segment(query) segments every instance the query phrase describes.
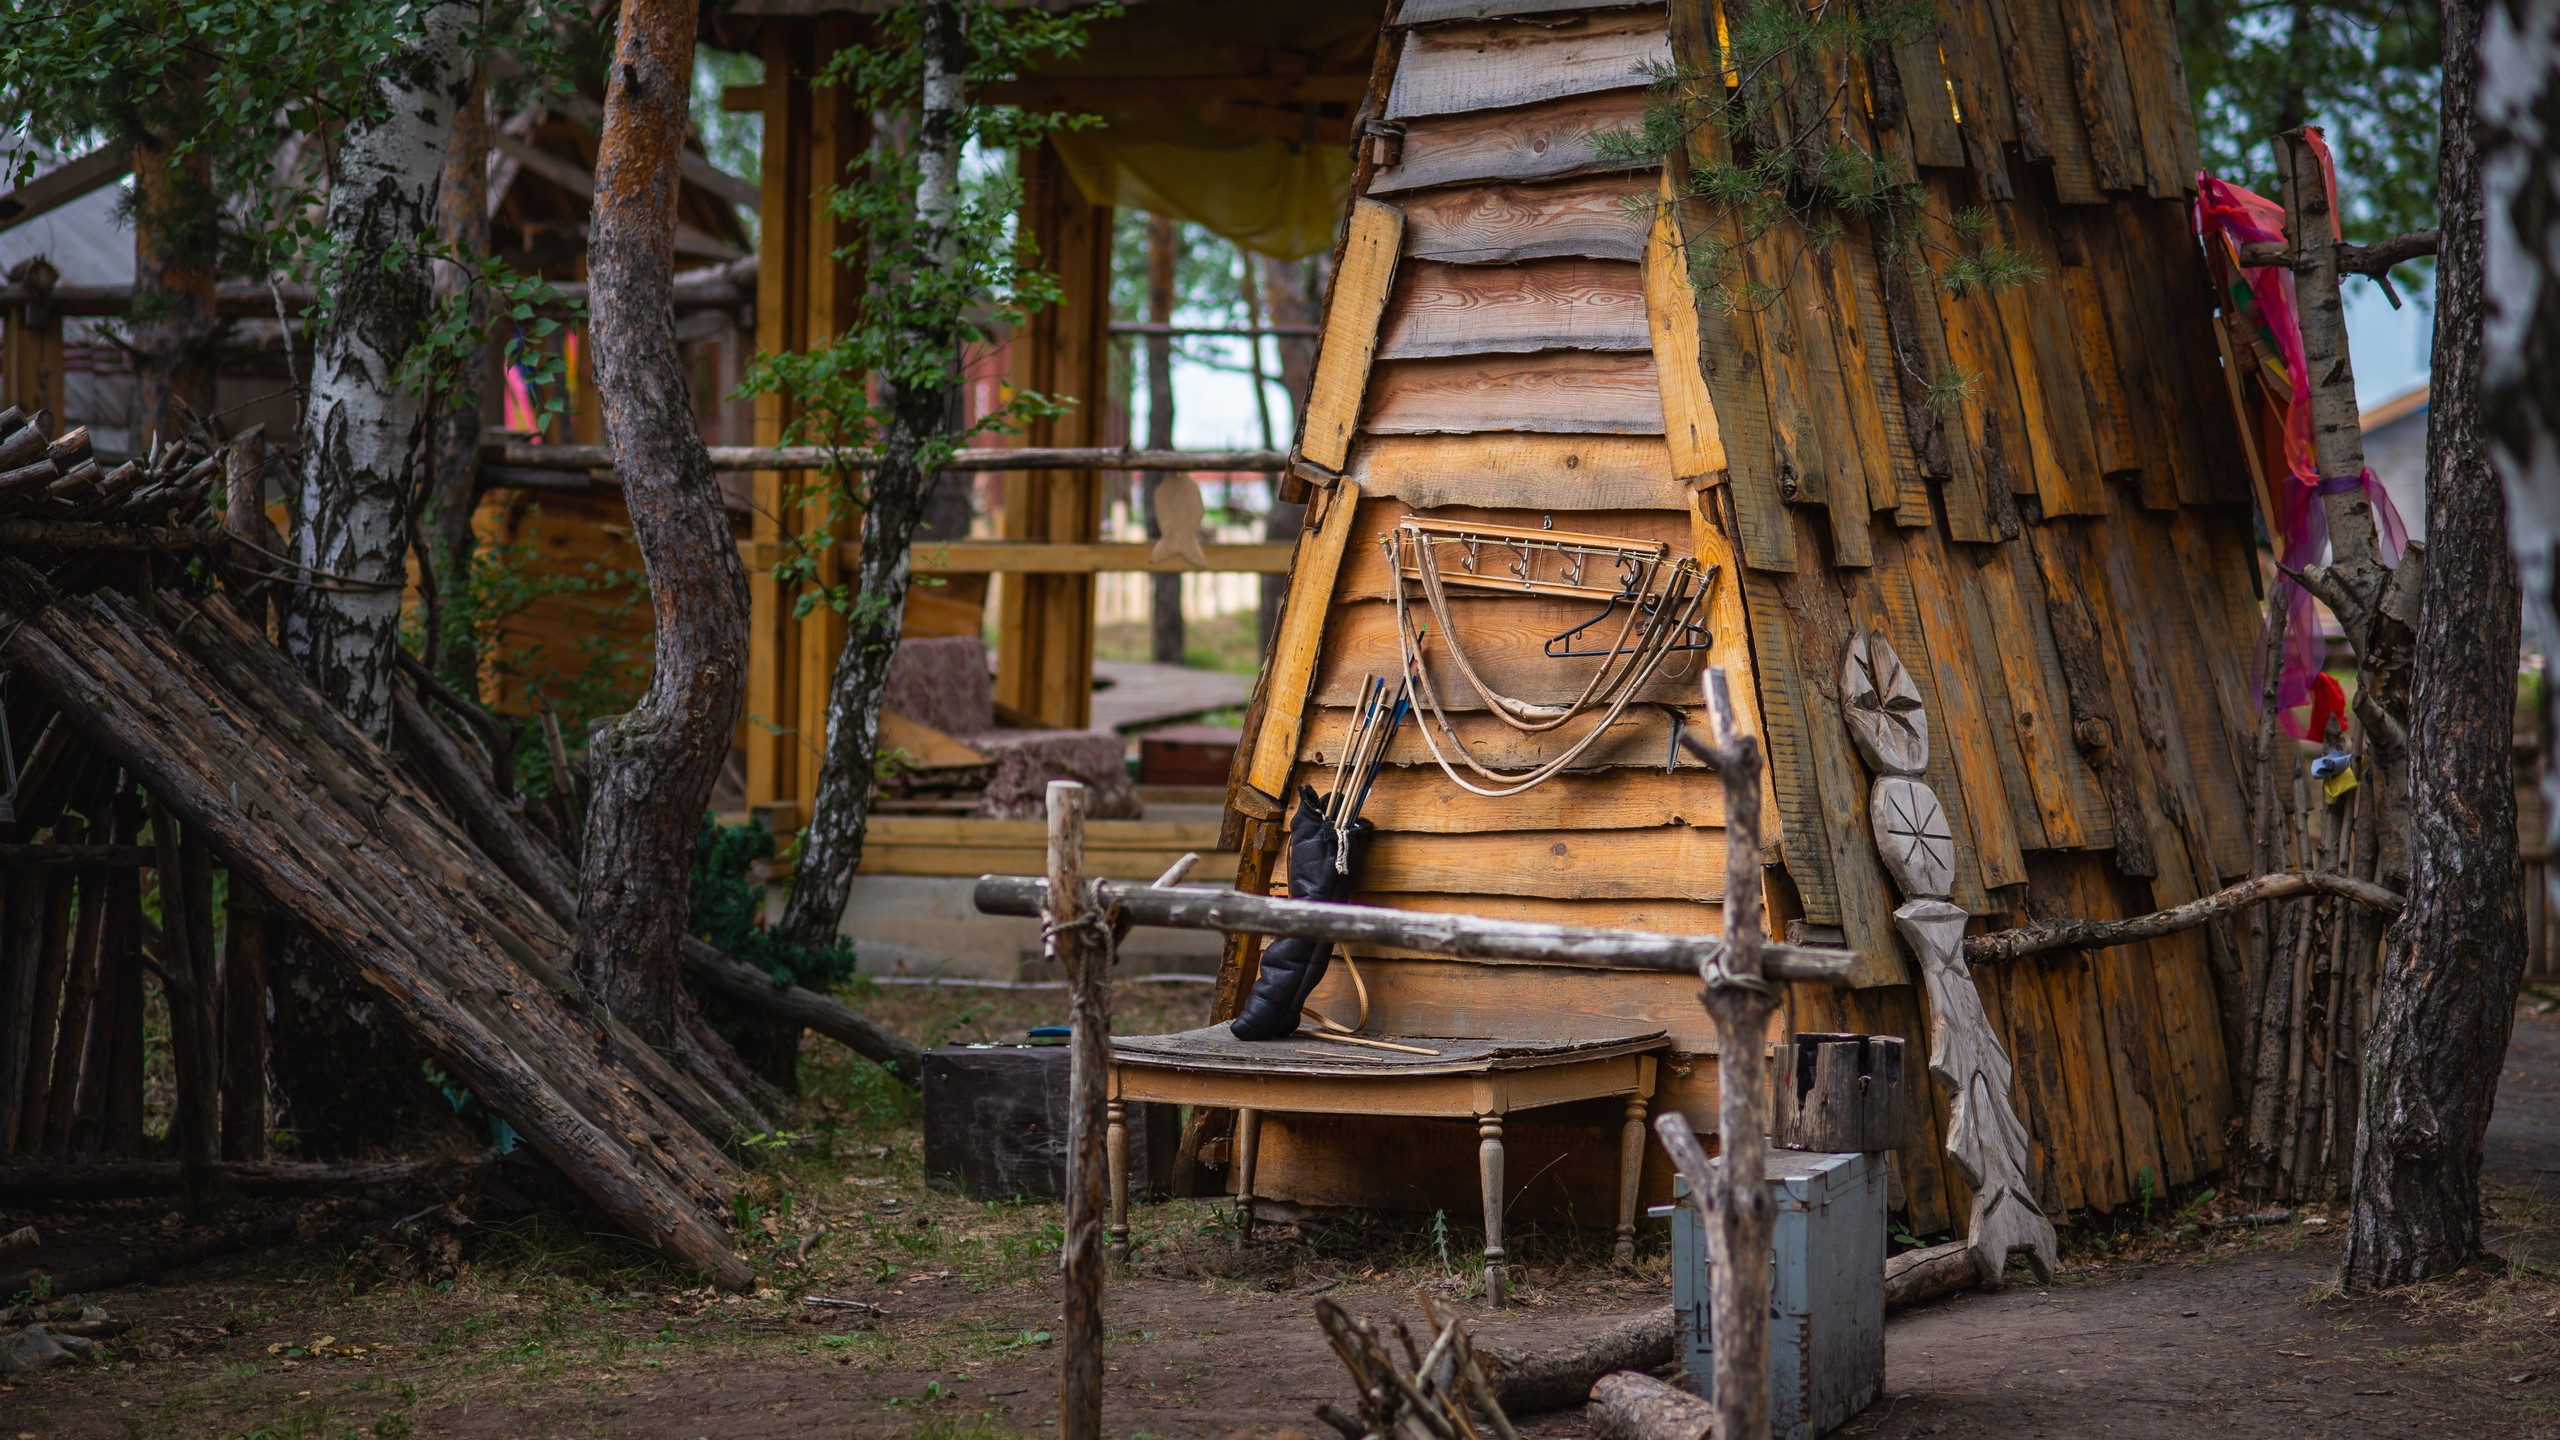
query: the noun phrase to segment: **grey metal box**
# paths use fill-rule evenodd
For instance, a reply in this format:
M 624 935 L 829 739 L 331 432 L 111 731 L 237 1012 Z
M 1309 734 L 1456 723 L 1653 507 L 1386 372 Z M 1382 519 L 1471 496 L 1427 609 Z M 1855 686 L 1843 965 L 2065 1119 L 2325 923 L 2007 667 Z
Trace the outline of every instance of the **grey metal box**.
M 1815 1440 L 1837 1429 L 1881 1395 L 1884 1353 L 1883 1273 L 1887 1240 L 1887 1180 L 1883 1154 L 1805 1152 L 1771 1149 L 1768 1182 L 1777 1210 L 1773 1239 L 1770 1343 L 1772 1434 L 1775 1440 Z M 1682 1202 L 1674 1211 L 1673 1282 L 1685 1364 L 1698 1392 L 1712 1396 L 1713 1375 L 1708 1248 L 1694 1207 Z

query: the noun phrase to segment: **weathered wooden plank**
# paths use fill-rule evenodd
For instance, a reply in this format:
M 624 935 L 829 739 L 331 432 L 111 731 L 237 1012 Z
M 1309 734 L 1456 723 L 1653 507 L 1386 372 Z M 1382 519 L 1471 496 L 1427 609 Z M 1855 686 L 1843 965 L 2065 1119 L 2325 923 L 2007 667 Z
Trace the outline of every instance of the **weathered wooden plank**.
M 1342 469 L 1361 410 L 1381 318 L 1392 288 L 1403 227 L 1403 212 L 1380 202 L 1355 199 L 1338 267 L 1332 280 L 1328 312 L 1299 439 L 1299 451 L 1309 460 L 1334 472 Z
M 1870 629 L 1882 632 L 1902 659 L 1923 698 L 1933 733 L 1923 778 L 1938 797 L 1959 852 L 1948 899 L 1969 914 L 1993 914 L 1999 907 L 1983 884 L 1985 865 L 1970 813 L 1975 801 L 1959 779 L 1951 747 L 1936 737 L 1941 709 L 1937 677 L 1930 663 L 1904 536 L 1890 533 L 1879 538 L 1877 567 L 1850 592 L 1851 618 Z
M 2139 478 L 2147 506 L 2155 493 L 2175 497 L 2170 468 L 2145 453 L 2127 405 L 2123 364 L 2119 361 L 2086 234 L 2107 224 L 2107 213 L 2064 210 L 2051 216 L 2068 352 L 2077 369 L 2088 418 L 2097 466 L 2102 475 L 2131 475 Z
M 2021 408 L 2034 491 L 2048 516 L 2103 514 L 2105 503 L 2095 458 L 2087 432 L 2085 406 L 2078 395 L 2076 365 L 2064 369 L 2053 365 L 2045 332 L 2047 289 L 2052 283 L 2053 258 L 2021 234 L 2019 247 L 2044 270 L 2043 279 L 1996 289 L 1991 296 Z
M 1354 902 L 1419 912 L 1475 915 L 1498 920 L 1634 930 L 1667 935 L 1721 934 L 1722 905 L 1667 897 L 1627 899 L 1594 899 L 1443 892 L 1391 892 L 1354 890 Z M 1407 954 L 1415 952 L 1364 948 L 1358 953 Z M 1571 967 L 1586 978 L 1594 973 L 1591 968 Z M 1468 962 L 1508 966 L 1511 962 Z M 1615 975 L 1662 972 L 1606 972 Z
M 2103 774 L 2115 812 L 2119 868 L 2131 874 L 2150 869 L 2155 906 L 2163 909 L 2198 897 L 2209 890 L 2169 809 L 2176 799 L 2152 746 L 2147 717 L 2167 741 L 2169 722 L 2157 705 L 2142 704 L 2135 681 L 2135 644 L 2146 639 L 2124 624 L 2121 605 L 2143 603 L 2139 595 L 2124 591 L 2110 576 L 2110 544 L 2102 522 L 2050 521 L 2035 528 L 2037 556 L 2058 630 L 2064 593 L 2081 608 L 2093 633 L 2097 676 L 2086 676 L 2089 665 L 2065 663 L 2076 705 L 2085 677 L 2102 685 L 2102 703 L 2112 707 L 2109 724 L 2113 737 Z M 2138 658 L 2150 660 L 2147 647 Z
M 2156 279 L 2147 272 L 2136 276 L 2130 268 L 2128 241 L 2142 254 L 2140 237 L 2126 232 L 2137 220 L 2133 206 L 2150 203 L 2119 199 L 2103 218 L 2095 218 L 2081 229 L 2086 255 L 2100 299 L 2118 369 L 2130 436 L 2139 455 L 2138 478 L 2146 505 L 2164 499 L 2174 502 L 2191 488 L 2201 494 L 2201 486 L 2184 478 L 2191 463 L 2186 439 L 2178 433 L 2183 417 L 2171 400 L 2176 388 L 2168 371 L 2176 351 L 2169 318 L 2159 312 L 2160 297 Z
M 1484 832 L 1456 835 L 1384 832 L 1375 837 L 1362 863 L 1361 885 L 1379 890 L 1533 896 L 1569 899 L 1650 899 L 1720 900 L 1723 893 L 1724 831 L 1672 826 L 1638 830 Z
M 2130 968 L 2147 958 L 2126 946 L 2089 954 L 2091 1002 L 2102 1047 L 2094 1057 L 2105 1066 L 2117 1147 L 2127 1187 L 2139 1196 L 2142 1171 L 2149 1170 L 2155 1190 L 2166 1191 L 2162 1170 L 2160 1127 L 2150 1070 L 2149 1016 L 2139 1006 Z M 2071 914 L 2096 914 L 2074 900 Z
M 1346 479 L 1331 487 L 1311 509 L 1286 603 L 1266 660 L 1265 711 L 1246 781 L 1268 798 L 1281 799 L 1296 755 L 1308 697 L 1323 643 L 1326 618 L 1344 550 L 1355 528 L 1352 522 L 1362 493 L 1357 481 Z
M 1632 354 L 1546 353 L 1520 357 L 1463 358 L 1383 362 L 1374 369 L 1362 430 L 1372 434 L 1472 434 L 1494 432 L 1572 434 L 1660 435 L 1664 419 L 1650 350 Z
M 2159 312 L 2172 347 L 2165 365 L 2173 405 L 2184 423 L 2171 427 L 2184 445 L 2179 493 L 2186 504 L 2249 503 L 2254 495 L 2247 466 L 2252 453 L 2242 443 L 2238 418 L 2225 390 L 2218 392 L 2213 382 L 2221 367 L 2218 333 L 2210 307 L 2211 285 L 2198 242 L 2189 229 L 2184 205 L 2158 202 L 2126 201 L 2149 247 L 2143 258 L 2160 293 Z
M 2011 588 L 2028 628 L 2034 662 L 2044 679 L 2046 733 L 2052 753 L 2058 756 L 2069 779 L 2071 809 L 2086 848 L 2101 850 L 2115 849 L 2113 813 L 2106 790 L 2077 734 L 2072 698 L 2048 608 L 2049 601 L 2029 539 L 2024 537 L 1993 552 L 1996 562 L 2007 566 Z M 1994 582 L 1986 575 L 1986 590 Z
M 1550 27 L 1513 23 L 1453 24 L 1406 32 L 1387 105 L 1387 118 L 1397 120 L 1510 108 L 1590 93 L 1644 87 L 1671 63 L 1668 25 L 1662 9 L 1597 12 L 1575 23 Z
M 1552 350 L 1637 351 L 1651 348 L 1641 273 L 1635 265 L 1575 258 L 1538 261 L 1500 267 L 1417 261 L 1406 264 L 1388 306 L 1377 351 L 1379 361 Z
M 1737 724 L 1750 733 L 1767 735 L 1760 699 L 1762 688 L 1751 645 L 1744 573 L 1730 529 L 1730 509 L 1720 506 L 1714 491 L 1696 491 L 1688 498 L 1692 555 L 1702 568 L 1712 568 L 1721 578 L 1710 596 L 1709 609 L 1712 649 L 1704 661 L 1726 670 Z M 1760 828 L 1765 860 L 1783 846 L 1785 822 L 1773 785 L 1762 786 Z
M 1797 889 L 1807 923 L 1842 925 L 1842 907 L 1825 832 L 1820 789 L 1809 732 L 1811 707 L 1822 702 L 1798 660 L 1792 624 L 1780 594 L 1780 582 L 1757 576 L 1742 585 L 1751 630 L 1762 722 L 1761 732 L 1769 763 L 1767 787 L 1783 819 L 1777 842 L 1781 859 Z
M 1855 393 L 1848 368 L 1854 361 L 1841 353 L 1827 256 L 1807 240 L 1789 290 L 1770 309 L 1784 314 L 1793 344 L 1779 338 L 1780 360 L 1802 362 L 1795 376 L 1813 432 L 1797 437 L 1798 461 L 1815 467 L 1800 476 L 1803 501 L 1819 500 L 1828 515 L 1832 564 L 1860 569 L 1874 562 L 1869 536 L 1870 484 L 1865 474 L 1866 440 L 1851 402 Z M 1877 458 L 1881 460 L 1881 437 L 1874 437 Z
M 1755 313 L 1719 305 L 1712 296 L 1700 294 L 1692 298 L 1700 339 L 1699 366 L 1715 410 L 1726 455 L 1730 503 L 1742 558 L 1749 567 L 1786 572 L 1796 567 L 1794 533 L 1784 509 L 1767 392 L 1759 375 L 1763 336 Z M 1674 208 L 1684 241 L 1705 238 L 1710 230 L 1732 227 L 1711 225 L 1702 204 L 1692 201 Z M 1705 150 L 1710 127 L 1702 127 L 1693 143 Z M 1672 177 L 1665 175 L 1666 195 Z
M 1943 569 L 1969 644 L 1969 653 L 1986 718 L 2021 852 L 2028 855 L 2053 846 L 2044 826 L 2036 789 L 2018 744 L 2019 730 L 2010 696 L 2009 680 L 1978 577 L 1978 568 L 1987 555 L 1954 550 L 1942 558 Z M 2035 714 L 2039 696 L 2031 691 L 2027 698 L 2030 715 Z
M 1419 511 L 1461 506 L 1553 512 L 1601 510 L 1675 510 L 1686 506 L 1688 488 L 1672 477 L 1672 463 L 1663 439 L 1651 436 L 1564 436 L 1498 432 L 1460 437 L 1364 436 L 1355 446 L 1348 474 L 1367 494 L 1397 500 Z
M 1884 874 L 1869 820 L 1870 789 L 1834 697 L 1853 621 L 1838 587 L 1837 572 L 1798 572 L 1780 579 L 1793 632 L 1795 662 L 1816 682 L 1802 687 L 1807 708 L 1802 718 L 1825 851 L 1848 947 L 1861 956 L 1852 987 L 1909 983 L 1911 978 L 1890 915 L 1900 899 Z M 1810 528 L 1813 520 L 1800 514 L 1796 523 Z M 1813 538 L 1808 528 L 1798 543 L 1810 544 Z
M 1484 184 L 1401 193 L 1394 202 L 1407 216 L 1403 253 L 1408 259 L 1460 264 L 1507 264 L 1536 259 L 1573 256 L 1612 260 L 1640 260 L 1647 234 L 1643 219 L 1629 213 L 1629 200 L 1650 190 L 1652 177 L 1610 176 L 1535 184 Z
M 2017 587 L 2012 551 L 2019 542 L 2010 542 L 1984 555 L 1971 569 L 1971 589 L 1983 610 L 1989 654 L 1979 654 L 1983 671 L 2000 675 L 2021 770 L 2027 782 L 2024 807 L 2033 811 L 2048 848 L 2079 848 L 2089 843 L 2074 806 L 2067 753 L 2071 748 L 2067 703 L 2057 703 L 2048 691 L 2047 670 L 2039 661 L 2035 632 Z M 1949 568 L 1967 568 L 1959 560 Z
M 1365 499 L 1356 521 L 1355 542 L 1345 559 L 1336 587 L 1336 603 L 1392 598 L 1390 560 L 1376 538 L 1422 508 L 1389 498 Z M 1578 513 L 1557 528 L 1636 541 L 1666 543 L 1675 558 L 1692 553 L 1693 527 L 1685 494 L 1678 510 L 1615 510 Z M 1539 529 L 1549 513 L 1527 508 L 1452 506 L 1428 510 L 1431 519 Z M 1745 643 L 1737 629 L 1728 641 L 1718 646 L 1719 663 L 1732 663 L 1731 650 Z M 1724 583 L 1731 585 L 1732 570 L 1728 566 Z
M 1670 719 L 1662 706 L 1631 706 L 1577 761 L 1577 772 L 1618 766 L 1659 771 L 1665 762 L 1671 741 Z M 1548 762 L 1557 752 L 1554 736 L 1522 734 L 1481 711 L 1452 711 L 1449 718 L 1459 743 L 1482 763 L 1497 769 L 1522 770 Z M 1305 777 L 1330 776 L 1348 736 L 1352 713 L 1346 706 L 1313 709 L 1306 718 L 1300 760 L 1312 768 Z M 1389 765 L 1428 767 L 1430 777 L 1441 776 L 1416 724 L 1408 722 L 1388 748 Z M 1703 707 L 1680 708 L 1683 726 L 1692 731 L 1706 723 Z M 1578 722 L 1568 730 L 1578 740 L 1589 722 Z M 1444 752 L 1450 738 L 1434 729 Z
M 2120 490 L 2115 497 L 2115 528 L 2129 554 L 2133 582 L 2149 586 L 2148 621 L 2179 726 L 2217 879 L 2228 880 L 2250 873 L 2244 758 L 2239 747 L 2252 728 L 2249 712 L 2230 708 L 2248 689 L 2220 626 L 2206 623 L 2199 612 L 2207 605 L 2218 609 L 2215 578 L 2209 568 L 2191 568 L 2169 532 L 2177 517 L 2134 510 Z M 2184 663 L 2170 657 L 2193 657 Z
M 2034 475 L 2018 390 L 2011 376 L 2007 350 L 1993 303 L 1976 288 L 1959 295 L 1932 284 L 1918 303 L 1934 310 L 1950 373 L 1970 376 L 1973 383 L 1954 408 L 1948 442 L 1950 451 L 1979 456 L 1983 505 L 1988 518 L 2012 513 L 2011 493 L 2034 493 Z M 1964 204 L 1957 192 L 1961 182 L 1942 174 L 1924 177 L 1929 225 L 1951 226 Z
M 2174 59 L 2177 40 L 2174 27 L 2158 0 L 2118 0 L 2115 17 L 2143 152 L 2149 195 L 2163 200 L 2183 196 L 2195 172 L 2184 163 L 2173 115 L 2187 108 L 2181 71 Z
M 1907 40 L 1893 47 L 1893 56 L 1906 104 L 1906 122 L 1915 161 L 1922 166 L 1961 169 L 1968 164 L 1956 118 L 1953 94 L 1934 35 Z
M 1663 406 L 1664 431 L 1676 476 L 1683 481 L 1703 483 L 1727 472 L 1728 460 L 1718 416 L 1700 364 L 1701 344 L 1697 312 L 1698 298 L 1689 283 L 1687 257 L 1678 240 L 1674 213 L 1667 206 L 1658 211 L 1650 231 L 1642 272 L 1645 309 Z
M 2109 191 L 2145 188 L 2148 174 L 2115 18 L 2116 0 L 2058 0 L 2059 16 L 2071 65 L 2072 85 L 2098 185 Z
M 1553 966 L 1494 965 L 1443 959 L 1364 954 L 1364 946 L 1353 951 L 1368 997 L 1368 1030 L 1374 1033 L 1516 1040 L 1602 1039 L 1668 1027 L 1672 1049 L 1691 1054 L 1714 1052 L 1713 1029 L 1702 1007 L 1695 1004 L 1696 978 L 1640 972 L 1595 973 Z M 1312 1009 L 1348 1025 L 1360 1012 L 1360 998 L 1348 966 L 1336 964 L 1308 999 Z M 1720 927 L 1716 906 L 1674 905 L 1705 917 L 1707 932 Z M 1611 910 L 1607 903 L 1579 902 L 1585 908 Z
M 1869 461 L 1870 503 L 1875 509 L 1893 508 L 1897 525 L 1907 527 L 1930 523 L 1931 511 L 1905 399 L 1893 325 L 1888 316 L 1873 237 L 1863 217 L 1847 221 L 1844 242 L 1834 249 L 1834 263 L 1847 278 L 1846 292 L 1839 298 L 1845 333 L 1854 330 L 1860 376 L 1867 393 L 1863 404 L 1874 412 L 1882 458 Z
M 1460 834 L 1508 830 L 1616 830 L 1678 825 L 1715 829 L 1725 823 L 1721 783 L 1693 759 L 1683 756 L 1679 770 L 1627 768 L 1589 774 L 1568 773 L 1522 795 L 1494 800 L 1449 785 L 1437 768 L 1393 768 L 1381 771 L 1361 813 L 1383 830 L 1435 834 Z M 1322 793 L 1331 790 L 1330 771 L 1308 776 Z
M 1625 160 L 1604 153 L 1593 137 L 1642 124 L 1646 92 L 1635 89 L 1569 98 L 1505 112 L 1423 117 L 1408 121 L 1396 164 L 1379 168 L 1372 176 L 1366 193 L 1374 197 L 1463 184 L 1546 181 L 1605 172 L 1625 173 Z
M 2054 0 L 1999 0 L 2013 40 L 2011 55 L 2013 86 L 2020 66 L 2031 75 L 2043 106 L 2041 116 L 2052 153 L 2052 177 L 2056 198 L 2064 205 L 2104 204 L 2106 199 L 2098 180 L 2068 65 L 2068 45 Z
M 1600 605 L 1561 598 L 1512 597 L 1455 591 L 1450 600 L 1451 619 L 1477 675 L 1489 686 L 1519 700 L 1540 704 L 1566 704 L 1579 697 L 1602 662 L 1597 659 L 1552 659 L 1541 648 L 1552 638 L 1594 617 Z M 1324 656 L 1314 694 L 1318 704 L 1352 705 L 1371 676 L 1398 677 L 1403 670 L 1393 607 L 1380 601 L 1343 601 L 1337 597 L 1327 628 Z M 1423 663 L 1443 707 L 1451 712 L 1480 710 L 1485 706 L 1454 665 L 1428 609 L 1413 610 L 1414 623 L 1434 631 L 1422 644 Z M 1693 703 L 1699 698 L 1695 670 L 1668 666 L 1684 670 L 1680 675 L 1661 674 L 1637 693 L 1638 702 Z M 1564 726 L 1562 733 L 1579 738 L 1590 722 L 1577 720 Z M 1546 743 L 1562 748 L 1552 734 Z
M 2039 956 L 2025 962 L 2037 973 L 2046 993 L 2068 1112 L 2068 1131 L 2086 1205 L 2110 1210 L 2133 1194 L 2121 1146 L 2104 1033 L 2098 1012 L 2097 994 L 2088 959 L 2082 956 Z
M 1395 11 L 1394 25 L 1411 26 L 1537 15 L 1559 15 L 1577 12 L 1631 8 L 1628 0 L 1407 0 Z M 1659 11 L 1660 5 L 1645 7 Z
M 2023 884 L 2027 877 L 2011 810 L 1983 700 L 1975 679 L 1970 639 L 1937 534 L 1932 527 L 1906 533 L 1904 551 L 1926 651 L 1923 656 L 1906 657 L 1906 666 L 1929 665 L 1936 680 L 1936 703 L 1930 711 L 1933 750 L 1943 746 L 1950 754 L 1978 849 L 1977 860 L 1986 888 Z
M 1889 430 L 1899 429 L 1899 402 L 1879 390 L 1878 382 L 1890 377 L 1872 372 L 1876 358 L 1884 354 L 1882 317 L 1861 301 L 1873 288 L 1860 282 L 1861 272 L 1872 263 L 1872 250 L 1861 228 L 1809 257 L 1812 276 L 1818 283 L 1818 301 L 1830 325 L 1833 352 L 1850 429 L 1847 446 L 1854 455 L 1869 511 L 1898 509 L 1903 500 L 1888 439 Z M 1889 427 L 1882 401 L 1892 398 L 1894 424 Z

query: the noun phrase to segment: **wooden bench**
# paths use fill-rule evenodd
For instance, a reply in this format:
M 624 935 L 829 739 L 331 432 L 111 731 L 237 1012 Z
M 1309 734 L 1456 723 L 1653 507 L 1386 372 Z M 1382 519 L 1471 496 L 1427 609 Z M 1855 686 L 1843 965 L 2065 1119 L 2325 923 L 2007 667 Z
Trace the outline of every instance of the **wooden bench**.
M 1362 1035 L 1427 1054 L 1300 1036 L 1267 1042 L 1239 1042 L 1223 1024 L 1169 1035 L 1113 1037 L 1107 1101 L 1110 1212 L 1108 1233 L 1113 1254 L 1125 1257 L 1128 1247 L 1126 1106 L 1137 1100 L 1236 1110 L 1237 1201 L 1243 1233 L 1251 1237 L 1255 1167 L 1261 1117 L 1265 1112 L 1472 1119 L 1477 1122 L 1485 1234 L 1485 1272 L 1489 1302 L 1500 1305 L 1507 1285 L 1502 1226 L 1504 1199 L 1503 1118 L 1510 1112 L 1613 1096 L 1625 1096 L 1616 1252 L 1632 1259 L 1636 1200 L 1657 1052 L 1668 1046 L 1665 1031 L 1592 1040 L 1518 1041 Z

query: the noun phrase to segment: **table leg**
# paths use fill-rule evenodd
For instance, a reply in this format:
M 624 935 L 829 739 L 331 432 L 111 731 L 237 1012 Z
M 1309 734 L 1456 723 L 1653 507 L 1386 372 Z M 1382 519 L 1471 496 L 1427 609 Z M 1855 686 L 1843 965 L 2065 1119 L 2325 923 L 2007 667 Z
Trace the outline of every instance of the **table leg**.
M 1640 1092 L 1628 1096 L 1622 1135 L 1621 1183 L 1615 1256 L 1622 1264 L 1634 1259 L 1635 1218 L 1646 1134 L 1647 1101 Z
M 1238 1180 L 1237 1205 L 1240 1237 L 1246 1241 L 1251 1241 L 1254 1219 L 1253 1197 L 1262 1115 L 1257 1109 L 1239 1109 L 1235 1145 Z
M 1504 1181 L 1503 1119 L 1498 1113 L 1479 1116 L 1479 1161 L 1486 1242 L 1484 1255 L 1488 1305 L 1499 1307 L 1504 1303 L 1507 1278 L 1502 1233 Z
M 1129 1184 L 1126 1103 L 1118 1098 L 1107 1101 L 1107 1151 L 1110 1191 L 1108 1211 L 1108 1247 L 1111 1258 L 1125 1262 L 1130 1254 L 1127 1206 Z

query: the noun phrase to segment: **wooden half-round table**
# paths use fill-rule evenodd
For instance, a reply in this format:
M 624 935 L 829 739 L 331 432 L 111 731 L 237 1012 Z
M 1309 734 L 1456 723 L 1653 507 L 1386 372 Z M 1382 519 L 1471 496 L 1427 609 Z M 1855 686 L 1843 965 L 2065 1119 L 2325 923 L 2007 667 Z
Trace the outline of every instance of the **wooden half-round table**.
M 1134 1100 L 1238 1111 L 1234 1151 L 1241 1232 L 1250 1238 L 1260 1120 L 1266 1112 L 1469 1119 L 1476 1121 L 1485 1235 L 1485 1276 L 1489 1303 L 1502 1304 L 1507 1276 L 1503 1243 L 1504 1173 L 1503 1126 L 1509 1112 L 1609 1097 L 1624 1097 L 1616 1252 L 1632 1259 L 1636 1200 L 1657 1054 L 1668 1047 L 1665 1031 L 1583 1040 L 1525 1041 L 1360 1035 L 1399 1049 L 1320 1038 L 1307 1031 L 1275 1041 L 1244 1042 L 1219 1025 L 1165 1036 L 1114 1036 L 1107 1096 L 1111 1253 L 1124 1259 L 1128 1251 L 1126 1105 Z

